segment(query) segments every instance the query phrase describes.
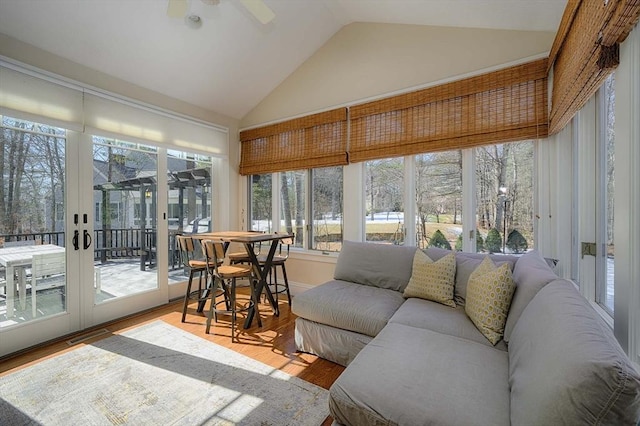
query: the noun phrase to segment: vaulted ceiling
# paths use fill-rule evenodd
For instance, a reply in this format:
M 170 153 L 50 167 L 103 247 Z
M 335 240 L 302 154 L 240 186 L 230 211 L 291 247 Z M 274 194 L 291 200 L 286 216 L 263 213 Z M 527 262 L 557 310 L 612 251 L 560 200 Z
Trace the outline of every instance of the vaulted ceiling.
M 354 22 L 367 22 L 556 32 L 567 0 L 263 0 L 276 16 L 270 23 L 263 25 L 243 7 L 239 0 L 220 0 L 216 6 L 202 0 L 188 0 L 188 14 L 197 14 L 201 19 L 201 28 L 191 28 L 182 18 L 172 18 L 167 15 L 168 0 L 0 0 L 0 33 L 37 47 L 61 57 L 164 95 L 237 119 L 244 116 L 345 25 Z

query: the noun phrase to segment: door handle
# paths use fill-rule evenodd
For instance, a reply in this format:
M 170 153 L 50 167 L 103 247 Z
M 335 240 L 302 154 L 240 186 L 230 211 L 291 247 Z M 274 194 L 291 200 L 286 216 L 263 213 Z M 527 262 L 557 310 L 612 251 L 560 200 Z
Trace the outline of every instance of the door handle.
M 92 240 L 90 233 L 86 230 L 84 230 L 83 233 L 83 247 L 85 250 L 89 248 L 91 246 Z
M 80 231 L 76 230 L 74 232 L 73 241 L 72 239 L 73 245 L 75 250 L 79 250 L 79 232 Z

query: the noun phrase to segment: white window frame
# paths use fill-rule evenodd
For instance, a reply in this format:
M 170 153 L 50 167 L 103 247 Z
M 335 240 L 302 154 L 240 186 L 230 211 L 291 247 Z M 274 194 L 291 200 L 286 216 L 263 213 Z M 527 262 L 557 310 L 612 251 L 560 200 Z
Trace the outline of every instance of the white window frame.
M 614 238 L 616 245 L 615 286 L 614 301 L 614 334 L 633 362 L 640 363 L 640 261 L 640 186 L 640 122 L 638 118 L 640 114 L 640 30 L 637 26 L 621 46 L 620 51 L 620 64 L 616 71 L 616 100 L 615 111 L 616 121 L 615 125 L 616 141 L 615 151 L 616 161 L 616 193 L 614 217 Z

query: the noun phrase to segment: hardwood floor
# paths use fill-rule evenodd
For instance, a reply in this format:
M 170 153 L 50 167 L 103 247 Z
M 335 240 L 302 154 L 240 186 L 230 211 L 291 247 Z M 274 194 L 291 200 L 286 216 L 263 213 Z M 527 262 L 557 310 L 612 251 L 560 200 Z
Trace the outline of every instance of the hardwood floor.
M 75 335 L 14 355 L 0 359 L 0 377 L 43 360 L 74 349 L 81 345 L 85 345 L 149 322 L 161 320 L 171 325 L 225 347 L 229 348 L 282 371 L 324 388 L 328 389 L 345 368 L 310 354 L 296 352 L 294 337 L 294 322 L 296 317 L 290 310 L 285 297 L 279 300 L 280 316 L 275 318 L 269 304 L 261 303 L 260 308 L 262 327 L 258 328 L 255 318 L 250 329 L 242 329 L 244 315 L 238 315 L 237 341 L 231 342 L 229 316 L 220 316 L 219 321 L 213 325 L 210 335 L 205 334 L 205 314 L 196 313 L 196 301 L 190 303 L 185 324 L 181 323 L 182 301 L 177 301 L 140 314 L 99 326 Z M 89 334 L 93 330 L 101 330 L 106 328 L 108 333 L 93 337 L 71 346 L 67 342 L 71 339 Z M 322 425 L 330 425 L 332 419 L 328 418 Z M 246 294 L 248 289 L 242 288 L 238 292 Z

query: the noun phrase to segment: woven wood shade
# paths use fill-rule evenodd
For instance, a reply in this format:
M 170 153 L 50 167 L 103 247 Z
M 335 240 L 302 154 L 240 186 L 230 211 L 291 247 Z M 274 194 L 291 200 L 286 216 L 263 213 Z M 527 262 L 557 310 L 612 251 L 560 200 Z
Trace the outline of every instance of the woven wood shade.
M 343 165 L 347 164 L 346 148 L 347 144 L 347 108 L 341 108 L 263 127 L 240 132 L 241 150 L 240 175 L 260 174 L 311 168 Z
M 349 160 L 353 162 L 446 150 L 467 148 L 481 145 L 547 137 L 547 59 L 532 62 L 453 82 L 352 107 L 350 111 L 350 137 Z
M 555 40 L 551 50 L 549 67 L 554 67 L 552 101 L 550 116 L 550 135 L 559 132 L 584 105 L 598 89 L 611 72 L 616 68 L 619 62 L 619 44 L 624 41 L 637 22 L 640 15 L 640 0 L 609 0 L 608 2 L 591 0 L 570 0 L 566 8 Z

